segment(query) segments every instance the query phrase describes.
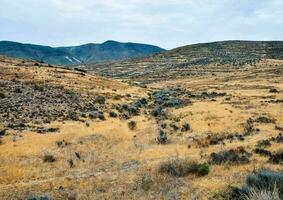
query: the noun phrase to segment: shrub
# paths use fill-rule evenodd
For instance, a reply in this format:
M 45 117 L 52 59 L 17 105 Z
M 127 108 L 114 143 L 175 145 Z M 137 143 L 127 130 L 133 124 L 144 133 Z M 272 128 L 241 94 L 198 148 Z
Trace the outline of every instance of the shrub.
M 213 153 L 209 156 L 211 157 L 210 162 L 213 164 L 218 164 L 218 165 L 227 163 L 232 164 L 246 164 L 250 162 L 249 159 L 250 154 L 243 150 L 242 152 L 239 152 L 235 150 L 231 149 L 232 150 L 217 152 L 219 153 Z
M 43 161 L 43 162 L 47 162 L 51 163 L 56 161 L 55 157 L 54 156 L 50 154 L 46 154 L 45 156 L 44 154 Z
M 273 191 L 259 190 L 254 189 L 250 191 L 249 192 L 247 195 L 245 195 L 244 199 L 247 200 L 283 200 L 281 199 L 280 198 L 279 193 L 277 189 L 275 187 Z
M 253 124 L 253 120 L 252 119 L 248 119 L 244 125 L 244 134 L 246 135 L 250 135 L 254 130 Z
M 153 185 L 153 181 L 150 175 L 146 174 L 143 174 L 140 179 L 139 179 L 137 183 L 138 183 L 138 185 L 142 190 L 146 191 L 150 190 L 151 186 Z
M 49 200 L 50 199 L 47 195 L 43 195 L 41 196 L 33 196 L 26 199 L 28 200 Z
M 206 163 L 198 163 L 194 161 L 189 160 L 188 158 L 184 159 L 179 159 L 177 156 L 177 158 L 169 160 L 160 164 L 159 168 L 159 172 L 162 173 L 168 174 L 168 175 L 176 177 L 182 177 L 186 176 L 190 174 L 194 174 L 198 176 L 204 176 L 208 174 L 210 170 L 209 165 Z
M 0 136 L 4 136 L 6 132 L 6 129 L 1 129 L 1 126 L 0 129 Z
M 102 120 L 105 120 L 105 117 L 103 112 L 99 111 L 94 111 L 92 112 L 91 112 L 87 115 L 89 115 L 89 118 L 94 119 L 100 118 L 98 119 Z
M 246 183 L 249 187 L 253 187 L 260 190 L 274 188 L 272 187 L 277 186 L 279 191 L 282 192 L 283 192 L 283 173 L 279 172 L 267 171 L 263 171 L 259 172 L 253 173 L 247 176 Z
M 159 106 L 157 106 L 151 111 L 151 115 L 155 117 L 160 117 L 163 113 L 162 108 Z
M 283 150 L 281 150 L 279 151 L 274 153 L 270 155 L 269 162 L 273 163 L 274 164 L 283 164 Z
M 109 114 L 110 117 L 115 118 L 118 116 L 116 112 L 112 111 L 110 111 Z
M 268 91 L 271 93 L 279 93 L 279 91 L 277 89 L 273 88 Z
M 256 172 L 248 175 L 246 179 L 246 184 L 244 185 L 240 188 L 234 188 L 230 195 L 230 199 L 240 199 L 253 200 L 257 199 L 264 200 L 278 200 L 283 198 L 283 173 L 281 172 L 265 171 L 259 171 L 261 172 Z
M 103 112 L 101 112 L 98 114 L 98 118 L 101 120 L 105 120 L 105 116 L 104 116 Z
M 184 123 L 182 126 L 182 127 L 181 131 L 184 132 L 189 131 L 191 129 L 189 123 Z
M 210 171 L 210 168 L 208 164 L 207 163 L 203 163 L 201 164 L 197 164 L 195 167 L 195 171 L 198 176 L 203 176 L 207 175 Z
M 128 121 L 128 126 L 130 130 L 134 130 L 136 127 L 136 122 L 134 121 L 130 121 L 129 123 Z
M 5 96 L 7 95 L 3 94 L 5 93 L 0 91 L 0 99 L 3 98 L 7 97 Z
M 162 130 L 160 130 L 159 133 L 158 137 L 156 138 L 156 142 L 159 144 L 165 144 L 167 141 L 168 140 L 166 132 Z
M 97 96 L 94 101 L 96 103 L 101 104 L 105 104 L 106 99 L 104 98 L 106 97 L 101 96 Z
M 255 121 L 259 123 L 275 123 L 275 120 L 273 119 L 271 119 L 265 116 L 261 116 L 259 117 L 255 120 Z

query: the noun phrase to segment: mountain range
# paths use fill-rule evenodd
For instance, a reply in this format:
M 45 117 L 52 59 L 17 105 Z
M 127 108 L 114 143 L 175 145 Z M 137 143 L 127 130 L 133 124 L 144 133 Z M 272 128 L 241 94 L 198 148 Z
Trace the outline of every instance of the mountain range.
M 127 59 L 140 57 L 145 56 L 156 53 L 165 51 L 166 50 L 156 46 L 144 44 L 132 43 L 123 43 L 111 40 L 105 42 L 100 44 L 91 43 L 78 46 L 64 47 L 54 47 L 38 45 L 30 44 L 25 44 L 16 42 L 8 41 L 0 41 L 0 55 L 4 55 L 12 57 L 35 60 L 44 62 L 52 64 L 63 65 L 67 65 L 86 64 L 102 62 Z

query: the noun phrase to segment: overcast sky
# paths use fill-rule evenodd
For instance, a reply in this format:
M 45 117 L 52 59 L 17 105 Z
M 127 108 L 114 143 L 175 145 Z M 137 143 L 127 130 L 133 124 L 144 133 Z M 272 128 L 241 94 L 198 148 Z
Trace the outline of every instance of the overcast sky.
M 154 44 L 169 49 L 176 47 L 194 43 L 214 41 L 239 39 L 244 40 L 282 40 L 283 34 L 283 0 L 0 0 L 0 40 L 9 40 L 30 43 L 43 44 L 53 46 L 76 45 L 86 43 L 100 43 L 107 40 L 115 40 Z

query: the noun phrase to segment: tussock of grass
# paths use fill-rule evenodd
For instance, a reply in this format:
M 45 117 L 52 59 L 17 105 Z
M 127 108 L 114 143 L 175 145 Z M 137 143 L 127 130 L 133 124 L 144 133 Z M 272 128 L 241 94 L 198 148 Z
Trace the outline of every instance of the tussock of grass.
M 55 157 L 54 156 L 50 154 L 47 154 L 43 156 L 43 162 L 47 162 L 51 163 L 56 161 Z
M 190 174 L 194 174 L 198 176 L 204 176 L 208 174 L 210 170 L 210 168 L 208 164 L 206 163 L 199 163 L 195 161 L 193 161 L 187 158 L 183 159 L 181 159 L 177 157 L 177 158 L 172 159 L 164 162 L 160 164 L 159 168 L 159 172 L 162 173 L 170 175 L 176 177 L 182 177 L 186 176 Z
M 137 124 L 135 121 L 130 121 L 129 123 L 128 121 L 128 126 L 130 130 L 134 130 L 136 128 Z
M 280 198 L 278 189 L 275 186 L 273 190 L 274 191 L 263 190 L 253 189 L 249 191 L 248 195 L 245 195 L 244 200 L 281 200 Z

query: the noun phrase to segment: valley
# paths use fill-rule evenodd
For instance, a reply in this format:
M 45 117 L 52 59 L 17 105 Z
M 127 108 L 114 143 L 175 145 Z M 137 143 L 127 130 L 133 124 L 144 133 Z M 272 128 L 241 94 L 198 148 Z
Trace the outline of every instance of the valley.
M 237 199 L 248 175 L 254 172 L 273 171 L 282 176 L 283 108 L 283 75 L 282 42 L 248 44 L 235 42 L 231 44 L 219 43 L 183 47 L 146 57 L 128 60 L 86 65 L 67 68 L 29 60 L 23 60 L 0 55 L 0 199 L 79 199 Z M 282 193 L 282 185 L 276 185 Z

